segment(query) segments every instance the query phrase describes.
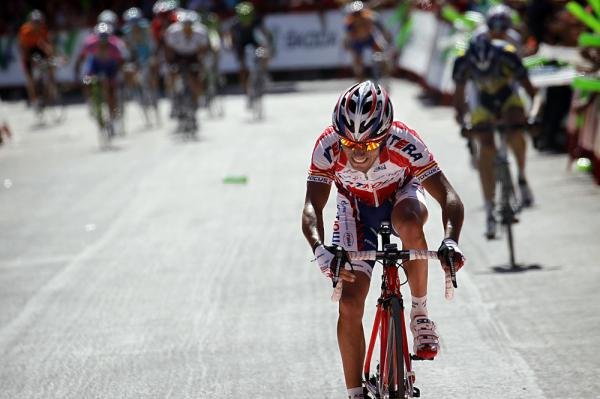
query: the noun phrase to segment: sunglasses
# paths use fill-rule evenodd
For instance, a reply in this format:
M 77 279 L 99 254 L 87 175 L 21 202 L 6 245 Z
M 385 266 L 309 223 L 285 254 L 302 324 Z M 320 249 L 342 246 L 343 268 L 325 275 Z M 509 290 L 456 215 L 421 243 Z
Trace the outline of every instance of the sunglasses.
M 372 141 L 362 142 L 357 142 L 349 140 L 345 138 L 340 138 L 340 143 L 345 147 L 352 150 L 358 149 L 364 151 L 371 151 L 379 148 L 383 140 Z

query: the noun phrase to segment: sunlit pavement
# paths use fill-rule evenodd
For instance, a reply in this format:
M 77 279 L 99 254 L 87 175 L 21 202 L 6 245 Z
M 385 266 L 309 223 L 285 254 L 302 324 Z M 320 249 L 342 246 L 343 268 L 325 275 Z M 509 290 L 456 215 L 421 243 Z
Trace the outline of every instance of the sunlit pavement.
M 336 339 L 336 306 L 329 301 L 331 286 L 318 272 L 299 228 L 309 156 L 316 137 L 328 123 L 337 96 L 351 81 L 329 81 L 291 85 L 296 90 L 266 97 L 266 120 L 253 122 L 241 96 L 226 97 L 226 118 L 210 119 L 202 112 L 199 142 L 183 142 L 174 136 L 166 102 L 161 104 L 163 127 L 145 128 L 140 111 L 132 105 L 127 113 L 126 136 L 116 140 L 114 150 L 99 152 L 95 127 L 84 105 L 69 106 L 64 124 L 39 127 L 23 103 L 7 103 L 2 111 L 14 130 L 15 139 L 0 151 L 0 398 L 343 398 L 345 393 Z M 469 262 L 458 274 L 459 287 L 452 303 L 443 299 L 442 275 L 436 265 L 430 269 L 429 308 L 443 338 L 443 353 L 433 362 L 416 364 L 417 385 L 425 398 L 596 398 L 600 388 L 598 379 L 600 338 L 600 240 L 600 190 L 586 175 L 568 170 L 566 157 L 530 153 L 529 176 L 537 206 L 523 213 L 516 229 L 517 259 L 527 270 L 516 273 L 500 273 L 508 258 L 505 240 L 485 241 L 478 175 L 471 168 L 450 108 L 424 106 L 416 99 L 420 89 L 400 80 L 391 87 L 397 118 L 416 129 L 428 144 L 465 203 L 466 219 L 460 244 Z M 431 198 L 427 234 L 430 247 L 436 250 L 442 238 L 440 209 Z M 380 277 L 376 270 L 365 318 L 366 331 L 370 329 Z M 331 221 L 335 210 L 331 199 L 325 216 Z M 240 184 L 223 184 L 226 177 Z

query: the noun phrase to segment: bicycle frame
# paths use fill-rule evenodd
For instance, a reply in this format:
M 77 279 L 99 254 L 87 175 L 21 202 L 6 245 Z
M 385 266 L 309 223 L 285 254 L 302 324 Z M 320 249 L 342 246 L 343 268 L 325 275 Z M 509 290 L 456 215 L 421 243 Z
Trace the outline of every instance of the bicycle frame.
M 346 261 L 361 260 L 382 261 L 384 266 L 382 279 L 381 294 L 376 307 L 376 314 L 363 369 L 367 389 L 379 399 L 385 399 L 413 397 L 420 397 L 420 390 L 413 386 L 414 380 L 414 374 L 412 370 L 412 360 L 424 360 L 419 357 L 410 354 L 408 344 L 400 282 L 397 263 L 399 260 L 406 261 L 421 259 L 432 259 L 439 260 L 439 255 L 437 251 L 424 250 L 398 250 L 397 245 L 390 243 L 391 229 L 390 221 L 382 222 L 378 233 L 382 236 L 383 251 L 348 251 Z M 338 265 L 333 267 L 333 291 L 331 299 L 336 302 L 342 298 L 343 283 L 339 278 L 345 254 L 342 247 L 338 246 L 334 249 Z M 456 268 L 451 255 L 448 260 L 448 267 L 445 274 L 445 297 L 449 300 L 453 298 L 454 290 L 457 286 L 456 277 Z M 370 365 L 378 334 L 380 338 L 380 353 L 377 373 L 370 375 Z
M 376 306 L 376 312 L 365 360 L 363 371 L 365 381 L 369 381 L 371 377 L 370 372 L 371 362 L 378 333 L 380 337 L 379 370 L 380 377 L 378 381 L 388 381 L 389 376 L 388 374 L 390 362 L 395 360 L 387 358 L 390 324 L 392 315 L 390 303 L 392 298 L 397 298 L 401 309 L 399 313 L 401 326 L 402 356 L 404 362 L 403 369 L 407 371 L 401 374 L 408 376 L 407 381 L 395 381 L 398 391 L 404 393 L 409 392 L 412 398 L 413 389 L 411 378 L 413 374 L 411 360 L 408 345 L 408 340 L 405 326 L 404 309 L 398 270 L 395 262 L 383 261 L 383 268 L 381 293 Z M 382 244 L 384 248 L 390 244 L 391 229 L 389 224 L 379 230 L 382 238 Z M 380 398 L 383 393 L 382 391 L 383 383 L 378 387 Z M 396 364 L 397 369 L 401 366 Z

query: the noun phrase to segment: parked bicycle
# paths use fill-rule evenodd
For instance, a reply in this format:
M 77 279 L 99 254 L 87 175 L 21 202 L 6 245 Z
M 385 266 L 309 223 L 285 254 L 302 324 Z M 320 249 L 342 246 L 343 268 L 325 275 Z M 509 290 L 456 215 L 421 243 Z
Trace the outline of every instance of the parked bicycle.
M 50 69 L 55 67 L 56 63 L 54 59 L 46 59 L 37 54 L 32 57 L 32 76 L 36 92 L 38 95 L 35 111 L 39 121 L 43 122 L 46 117 L 53 123 L 58 123 L 62 121 L 64 117 L 65 107 L 62 97 L 55 82 L 51 80 Z
M 419 259 L 438 259 L 437 251 L 419 250 L 399 250 L 396 244 L 390 243 L 391 227 L 390 222 L 383 222 L 378 232 L 381 237 L 382 251 L 366 251 L 346 252 L 350 260 L 365 260 L 382 261 L 383 267 L 381 293 L 377 302 L 375 318 L 363 369 L 365 384 L 370 394 L 379 399 L 404 398 L 420 397 L 420 390 L 414 386 L 415 376 L 411 361 L 424 360 L 409 352 L 404 311 L 404 307 L 401 286 L 407 281 L 401 282 L 398 269 L 403 267 L 401 262 Z M 334 291 L 331 299 L 338 302 L 341 297 L 343 286 L 339 276 L 340 269 L 345 266 L 342 264 L 344 251 L 338 246 L 337 255 L 337 266 L 334 272 Z M 446 271 L 445 293 L 446 299 L 452 299 L 454 289 L 457 285 L 456 280 L 456 272 L 451 255 L 450 260 L 450 268 Z M 371 371 L 374 350 L 378 337 L 380 352 L 379 361 L 374 371 Z
M 248 105 L 255 120 L 260 120 L 264 118 L 263 96 L 266 88 L 267 72 L 265 66 L 269 56 L 266 47 L 259 47 L 255 49 L 252 45 L 248 45 L 245 47 L 246 57 L 249 61 L 249 69 L 247 93 L 248 99 Z
M 90 94 L 90 98 L 91 114 L 94 118 L 98 126 L 98 136 L 100 149 L 105 150 L 110 148 L 112 140 L 115 135 L 115 121 L 109 108 L 106 93 L 108 81 L 103 76 L 86 76 L 83 80 L 84 84 L 89 86 Z
M 518 216 L 524 206 L 522 199 L 517 196 L 510 168 L 510 164 L 508 156 L 507 132 L 531 127 L 533 124 L 516 124 L 512 125 L 502 124 L 495 124 L 492 126 L 488 125 L 479 127 L 463 126 L 461 130 L 461 134 L 469 139 L 475 132 L 485 132 L 494 131 L 496 135 L 497 148 L 494 169 L 496 184 L 495 194 L 496 194 L 494 217 L 503 227 L 506 233 L 507 242 L 509 251 L 509 266 L 516 269 L 518 266 L 515 260 L 514 234 L 513 225 L 519 221 Z M 488 239 L 495 238 L 494 236 L 487 236 Z

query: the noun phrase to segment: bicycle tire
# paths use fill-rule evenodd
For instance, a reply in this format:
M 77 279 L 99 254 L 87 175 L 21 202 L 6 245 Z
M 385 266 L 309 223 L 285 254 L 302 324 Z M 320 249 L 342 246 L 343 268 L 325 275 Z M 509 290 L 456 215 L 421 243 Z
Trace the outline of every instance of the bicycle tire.
M 508 163 L 500 164 L 498 180 L 499 181 L 501 200 L 500 202 L 501 206 L 501 224 L 503 225 L 506 232 L 507 243 L 509 251 L 509 260 L 511 268 L 515 267 L 514 235 L 512 225 L 515 223 L 516 213 L 513 207 L 514 206 L 515 198 L 514 186 L 512 180 Z
M 512 226 L 513 222 L 510 222 L 505 225 L 505 227 L 507 235 L 507 240 L 509 251 L 509 255 L 510 267 L 512 268 L 516 267 L 515 257 L 514 244 L 514 239 Z
M 406 374 L 404 364 L 404 357 L 402 341 L 404 327 L 400 315 L 402 309 L 399 298 L 393 297 L 390 301 L 389 310 L 388 333 L 386 345 L 386 358 L 384 363 L 387 367 L 387 381 L 383 381 L 380 385 L 380 394 L 382 398 L 397 399 L 404 399 L 406 395 Z

